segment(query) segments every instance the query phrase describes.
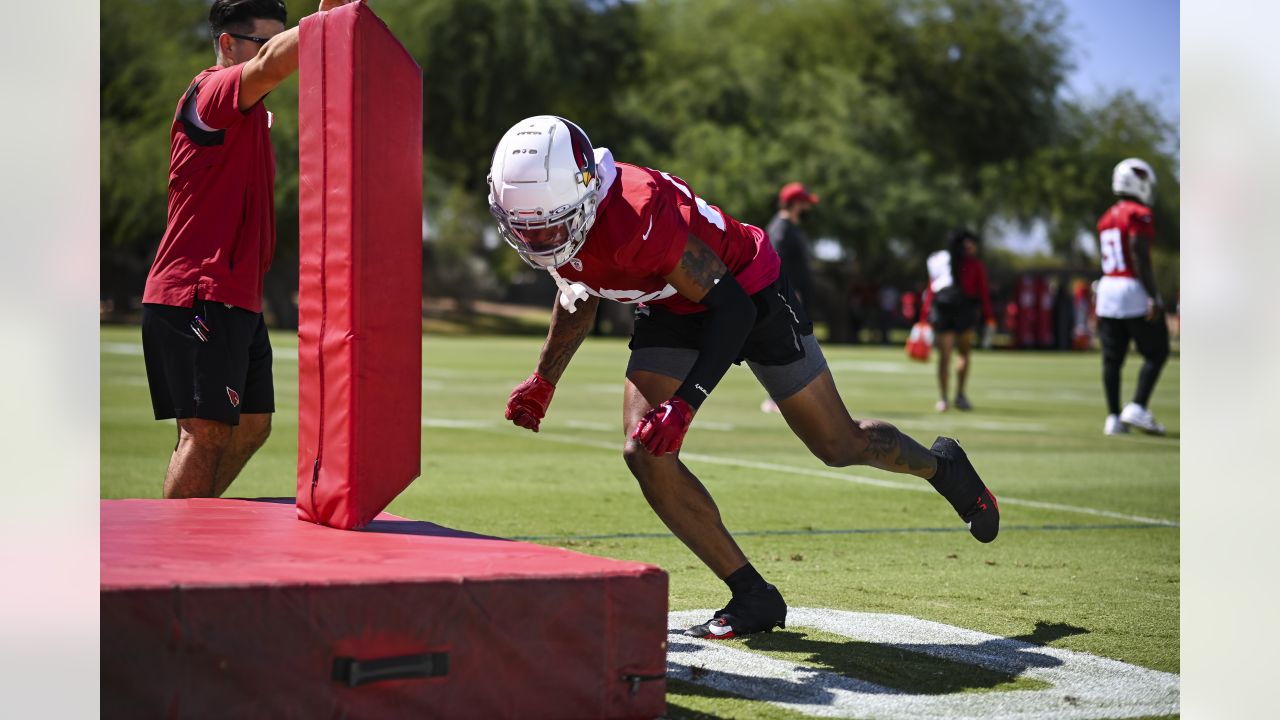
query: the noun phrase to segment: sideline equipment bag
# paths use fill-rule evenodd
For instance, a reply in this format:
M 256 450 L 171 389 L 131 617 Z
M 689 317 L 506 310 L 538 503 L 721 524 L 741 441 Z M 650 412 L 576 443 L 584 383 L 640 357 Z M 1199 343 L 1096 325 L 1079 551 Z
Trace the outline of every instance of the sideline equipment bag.
M 906 351 L 909 358 L 923 362 L 928 362 L 930 354 L 930 349 L 933 343 L 933 333 L 932 328 L 927 322 L 918 322 L 912 327 L 906 347 Z

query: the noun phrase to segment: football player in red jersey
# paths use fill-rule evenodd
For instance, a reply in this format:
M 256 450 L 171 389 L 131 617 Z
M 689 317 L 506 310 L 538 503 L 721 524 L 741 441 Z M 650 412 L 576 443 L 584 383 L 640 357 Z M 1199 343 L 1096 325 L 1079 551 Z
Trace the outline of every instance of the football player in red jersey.
M 553 116 L 535 116 L 514 125 L 497 144 L 490 172 L 490 207 L 503 237 L 531 266 L 549 271 L 560 289 L 536 371 L 510 394 L 505 416 L 518 425 L 537 432 L 560 377 L 590 329 L 601 298 L 638 305 L 624 390 L 624 459 L 654 511 L 680 540 L 728 585 L 733 597 L 710 620 L 686 631 L 697 637 L 728 638 L 784 626 L 787 607 L 780 593 L 755 570 L 722 523 L 715 501 L 678 455 L 694 415 L 732 364 L 746 361 L 800 440 L 828 466 L 868 465 L 925 479 L 948 500 L 978 541 L 991 542 L 999 531 L 999 506 L 956 441 L 939 437 L 928 450 L 884 421 L 852 419 L 840 397 L 804 311 L 779 273 L 779 259 L 762 229 L 739 222 L 696 195 L 684 181 L 665 172 L 614 161 L 608 149 L 593 149 L 585 133 L 575 123 Z
M 1169 335 L 1162 301 L 1155 283 L 1150 251 L 1155 238 L 1155 230 L 1150 207 L 1154 198 L 1157 178 L 1150 166 L 1140 159 L 1130 158 L 1120 162 L 1113 171 L 1113 190 L 1119 199 L 1097 222 L 1103 275 L 1097 284 L 1096 312 L 1103 353 L 1103 379 L 1108 411 L 1103 431 L 1109 435 L 1125 433 L 1131 424 L 1151 434 L 1164 434 L 1165 430 L 1148 408 L 1151 395 L 1169 353 Z M 1122 409 L 1119 404 L 1122 367 L 1131 339 L 1144 359 L 1133 400 Z

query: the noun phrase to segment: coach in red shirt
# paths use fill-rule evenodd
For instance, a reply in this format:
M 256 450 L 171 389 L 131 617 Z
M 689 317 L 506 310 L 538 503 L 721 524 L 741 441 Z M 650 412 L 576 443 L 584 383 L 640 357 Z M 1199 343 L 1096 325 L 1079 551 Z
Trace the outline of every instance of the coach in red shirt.
M 282 0 L 214 0 L 209 16 L 217 63 L 197 74 L 177 105 L 172 125 L 167 226 L 147 279 L 143 300 L 143 345 L 155 419 L 177 418 L 178 438 L 164 481 L 165 498 L 221 496 L 269 434 L 274 395 L 271 373 L 272 354 L 262 312 L 262 285 L 275 248 L 274 184 L 275 164 L 269 133 L 273 119 L 262 100 L 298 67 L 298 31 L 285 29 L 287 14 Z M 321 0 L 318 10 L 327 11 L 352 0 Z

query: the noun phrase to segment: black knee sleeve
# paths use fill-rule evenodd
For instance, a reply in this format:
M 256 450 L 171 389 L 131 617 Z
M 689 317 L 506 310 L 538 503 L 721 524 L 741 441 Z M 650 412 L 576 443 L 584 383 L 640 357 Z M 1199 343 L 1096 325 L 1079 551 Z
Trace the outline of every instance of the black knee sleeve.
M 1119 373 L 1123 366 L 1126 357 L 1126 353 L 1122 351 L 1108 351 L 1104 349 L 1102 355 L 1102 361 L 1104 374 L 1112 372 Z
M 1162 367 L 1167 361 L 1170 354 L 1169 346 L 1165 345 L 1151 349 L 1143 353 L 1144 360 L 1148 364 L 1157 367 Z

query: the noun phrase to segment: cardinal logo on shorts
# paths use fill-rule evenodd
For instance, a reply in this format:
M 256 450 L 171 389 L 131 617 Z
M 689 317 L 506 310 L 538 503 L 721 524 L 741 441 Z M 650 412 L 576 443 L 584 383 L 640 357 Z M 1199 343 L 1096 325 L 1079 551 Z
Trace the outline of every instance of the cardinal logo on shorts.
M 237 392 L 228 386 L 227 385 L 226 390 L 230 403 L 232 407 L 238 407 L 240 403 L 240 398 Z

